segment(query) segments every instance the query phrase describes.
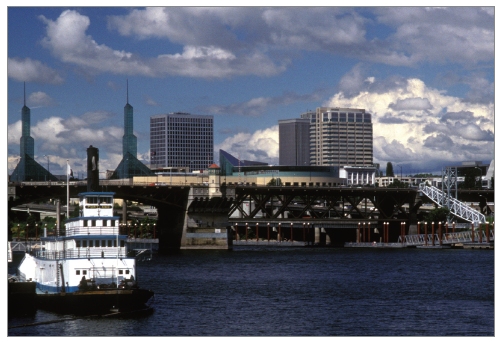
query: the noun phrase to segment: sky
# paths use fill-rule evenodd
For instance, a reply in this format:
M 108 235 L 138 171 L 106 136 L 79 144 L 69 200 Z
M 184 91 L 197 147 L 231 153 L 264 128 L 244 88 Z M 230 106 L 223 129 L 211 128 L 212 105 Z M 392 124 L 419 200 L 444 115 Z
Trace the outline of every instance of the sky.
M 138 159 L 149 165 L 149 118 L 154 115 L 177 112 L 214 116 L 214 162 L 219 163 L 219 148 L 240 159 L 260 161 L 277 166 L 279 157 L 278 120 L 300 118 L 301 113 L 324 106 L 362 108 L 372 114 L 375 163 L 384 171 L 388 162 L 405 175 L 429 172 L 439 174 L 444 167 L 474 160 L 489 163 L 494 157 L 494 38 L 495 30 L 494 7 L 293 7 L 233 7 L 213 5 L 209 7 L 6 7 L 7 97 L 6 150 L 10 175 L 19 161 L 21 129 L 21 110 L 24 100 L 31 111 L 31 135 L 35 141 L 35 159 L 54 174 L 64 174 L 67 159 L 76 176 L 86 176 L 86 149 L 91 145 L 99 148 L 101 172 L 116 169 L 122 158 L 123 112 L 127 99 L 134 109 L 134 133 L 137 138 Z

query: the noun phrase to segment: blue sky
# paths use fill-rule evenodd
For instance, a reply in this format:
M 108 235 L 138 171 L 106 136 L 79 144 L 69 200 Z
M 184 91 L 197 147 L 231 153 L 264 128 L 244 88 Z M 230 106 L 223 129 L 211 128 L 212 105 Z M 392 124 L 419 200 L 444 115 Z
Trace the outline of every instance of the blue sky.
M 278 164 L 278 120 L 299 117 L 301 113 L 322 106 L 363 108 L 373 114 L 374 162 L 379 162 L 383 171 L 388 161 L 401 166 L 404 174 L 423 172 L 438 172 L 445 166 L 469 160 L 490 161 L 494 156 L 494 7 L 312 7 L 191 7 L 7 7 L 7 145 L 8 173 L 12 173 L 18 160 L 23 100 L 23 82 L 26 82 L 26 101 L 31 110 L 31 135 L 35 140 L 35 159 L 45 167 L 49 158 L 51 173 L 63 174 L 67 158 L 77 176 L 85 171 L 87 146 L 92 145 L 100 149 L 100 171 L 114 170 L 120 162 L 127 79 L 129 86 L 129 103 L 134 107 L 134 132 L 138 139 L 138 156 L 145 164 L 149 164 L 149 118 L 153 115 L 174 112 L 214 115 L 215 163 L 220 148 L 242 159 Z

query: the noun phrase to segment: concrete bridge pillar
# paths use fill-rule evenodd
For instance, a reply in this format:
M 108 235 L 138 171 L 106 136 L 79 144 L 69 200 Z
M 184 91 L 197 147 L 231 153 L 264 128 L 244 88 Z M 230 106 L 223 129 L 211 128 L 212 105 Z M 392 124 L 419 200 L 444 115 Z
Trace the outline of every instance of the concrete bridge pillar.
M 190 187 L 185 213 L 180 248 L 183 249 L 231 249 L 233 245 L 233 235 L 232 230 L 228 221 L 228 215 L 229 207 L 226 198 L 212 194 L 206 197 L 202 196 L 198 198 L 194 198 L 194 188 Z

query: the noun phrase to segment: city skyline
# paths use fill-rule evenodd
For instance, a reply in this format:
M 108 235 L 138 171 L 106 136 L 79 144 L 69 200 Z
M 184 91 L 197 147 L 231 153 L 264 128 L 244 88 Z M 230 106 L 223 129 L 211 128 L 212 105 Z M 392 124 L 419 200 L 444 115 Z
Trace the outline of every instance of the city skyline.
M 100 171 L 114 170 L 122 159 L 123 109 L 126 102 L 126 81 L 129 85 L 128 99 L 134 110 L 134 133 L 137 137 L 138 159 L 149 166 L 149 124 L 151 116 L 176 112 L 214 116 L 214 162 L 219 162 L 218 150 L 222 149 L 242 159 L 278 164 L 278 121 L 299 117 L 301 113 L 321 107 L 339 107 L 362 108 L 373 117 L 374 160 L 383 170 L 387 162 L 400 165 L 404 174 L 439 171 L 442 167 L 468 160 L 489 161 L 494 158 L 494 8 L 466 7 L 433 8 L 417 7 L 205 7 L 134 8 L 130 7 L 8 7 L 8 11 L 7 154 L 9 175 L 18 162 L 23 100 L 23 82 L 26 82 L 26 105 L 31 109 L 31 134 L 35 142 L 35 160 L 45 166 L 50 155 L 50 173 L 63 174 L 67 158 L 75 174 L 85 171 L 86 149 L 90 144 L 100 149 Z

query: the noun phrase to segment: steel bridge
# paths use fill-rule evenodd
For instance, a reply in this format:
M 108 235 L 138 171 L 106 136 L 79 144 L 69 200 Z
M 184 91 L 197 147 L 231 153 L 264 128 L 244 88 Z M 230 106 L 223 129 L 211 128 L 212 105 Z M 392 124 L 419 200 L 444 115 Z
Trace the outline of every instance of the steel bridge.
M 158 226 L 159 251 L 175 250 L 180 248 L 183 237 L 183 227 L 189 215 L 198 215 L 208 221 L 217 218 L 222 223 L 221 228 L 230 229 L 236 225 L 243 228 L 247 222 L 250 228 L 258 224 L 262 227 L 267 225 L 287 227 L 293 226 L 294 230 L 302 228 L 309 223 L 312 228 L 324 229 L 330 234 L 341 234 L 330 239 L 339 242 L 356 241 L 356 228 L 358 221 L 371 222 L 372 227 L 381 229 L 384 222 L 389 222 L 389 241 L 397 241 L 400 231 L 400 223 L 405 222 L 408 226 L 417 223 L 417 213 L 421 204 L 418 190 L 413 188 L 337 187 L 309 186 L 277 186 L 221 185 L 222 197 L 196 196 L 194 189 L 203 187 L 203 184 L 188 184 L 184 186 L 175 186 L 135 183 L 131 180 L 100 181 L 99 190 L 116 192 L 116 198 L 139 202 L 156 207 L 158 212 Z M 50 198 L 58 198 L 65 202 L 67 187 L 65 183 L 24 182 L 9 185 L 9 195 L 12 187 L 16 196 L 10 196 L 9 210 L 24 203 L 30 203 Z M 87 191 L 86 182 L 70 182 L 69 187 L 70 197 L 75 198 L 78 193 Z M 472 198 L 478 197 L 478 192 L 465 193 Z M 304 235 L 299 233 L 294 233 L 294 237 Z

